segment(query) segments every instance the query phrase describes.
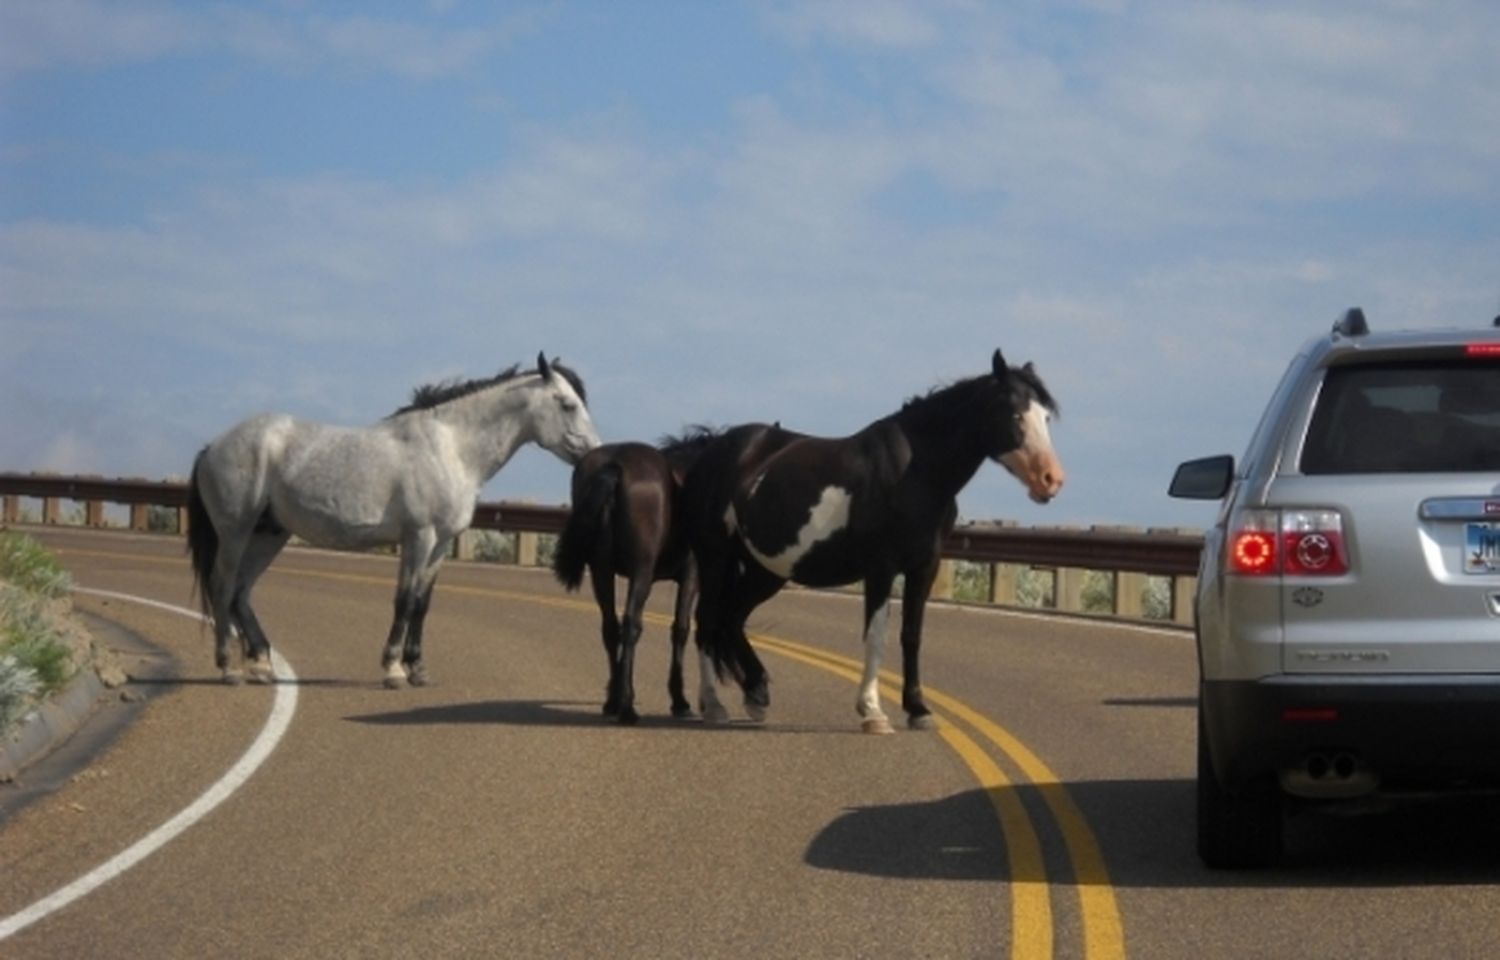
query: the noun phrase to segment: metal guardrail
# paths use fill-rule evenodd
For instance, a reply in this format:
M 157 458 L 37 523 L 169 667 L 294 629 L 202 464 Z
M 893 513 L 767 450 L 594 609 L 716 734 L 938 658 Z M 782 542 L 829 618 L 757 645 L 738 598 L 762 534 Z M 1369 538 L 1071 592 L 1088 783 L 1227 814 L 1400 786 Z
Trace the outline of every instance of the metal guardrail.
M 1065 571 L 1111 571 L 1118 577 L 1150 575 L 1173 578 L 1174 617 L 1179 623 L 1191 618 L 1183 601 L 1183 579 L 1196 576 L 1203 540 L 1201 535 L 1174 530 L 1137 531 L 1115 527 L 1082 529 L 1008 526 L 989 523 L 973 523 L 956 528 L 943 542 L 943 558 L 978 563 L 1056 569 L 1061 580 Z M 44 500 L 43 523 L 57 522 L 56 503 L 65 499 L 83 503 L 89 525 L 102 525 L 102 505 L 106 503 L 130 505 L 133 528 L 144 529 L 146 508 L 154 506 L 186 511 L 187 487 L 181 482 L 0 472 L 0 502 L 5 507 L 0 522 L 16 522 L 20 496 Z M 535 534 L 560 533 L 567 518 L 567 507 L 501 501 L 478 503 L 472 525 L 473 529 Z M 1132 615 L 1132 609 L 1122 609 L 1116 600 L 1117 613 Z M 185 518 L 179 518 L 179 529 L 185 528 Z

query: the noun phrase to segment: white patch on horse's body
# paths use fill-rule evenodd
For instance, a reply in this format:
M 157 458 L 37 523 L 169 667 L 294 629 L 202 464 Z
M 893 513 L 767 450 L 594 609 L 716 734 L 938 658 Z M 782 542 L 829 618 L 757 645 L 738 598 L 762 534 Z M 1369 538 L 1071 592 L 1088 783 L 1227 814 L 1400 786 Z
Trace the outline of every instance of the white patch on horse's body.
M 807 522 L 798 532 L 797 541 L 776 555 L 766 555 L 756 547 L 748 535 L 743 538 L 748 551 L 765 569 L 784 579 L 790 579 L 796 564 L 817 545 L 848 525 L 852 497 L 848 490 L 833 485 L 824 489 L 818 501 L 812 508 Z

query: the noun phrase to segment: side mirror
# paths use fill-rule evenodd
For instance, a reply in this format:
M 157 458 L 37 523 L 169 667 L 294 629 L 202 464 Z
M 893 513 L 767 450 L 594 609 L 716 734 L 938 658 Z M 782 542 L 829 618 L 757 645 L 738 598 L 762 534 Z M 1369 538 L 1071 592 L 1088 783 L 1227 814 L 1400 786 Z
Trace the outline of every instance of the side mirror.
M 1234 476 L 1234 458 L 1229 455 L 1219 455 L 1184 462 L 1177 467 L 1169 488 L 1169 495 L 1175 498 L 1205 500 L 1222 499 L 1229 489 Z

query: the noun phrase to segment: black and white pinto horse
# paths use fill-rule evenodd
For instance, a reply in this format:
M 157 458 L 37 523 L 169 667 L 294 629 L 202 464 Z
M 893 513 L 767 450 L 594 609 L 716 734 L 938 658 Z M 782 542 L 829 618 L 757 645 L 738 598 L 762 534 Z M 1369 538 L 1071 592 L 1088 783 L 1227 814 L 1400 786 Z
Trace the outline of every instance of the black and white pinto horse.
M 1010 368 L 996 349 L 990 371 L 912 399 L 899 410 L 842 439 L 811 437 L 761 423 L 731 428 L 702 455 L 688 477 L 685 498 L 702 585 L 697 618 L 699 647 L 709 655 L 720 678 L 729 673 L 741 684 L 749 717 L 762 720 L 769 703 L 768 675 L 744 633 L 749 614 L 789 581 L 818 588 L 864 581 L 864 669 L 856 706 L 866 733 L 892 733 L 892 726 L 880 706 L 878 682 L 894 579 L 904 574 L 901 638 L 904 673 L 902 704 L 912 728 L 929 728 L 933 722 L 920 685 L 919 655 L 924 609 L 938 569 L 941 541 L 957 519 L 956 497 L 987 458 L 997 462 L 1023 482 L 1034 502 L 1048 503 L 1064 484 L 1064 471 L 1050 441 L 1049 424 L 1059 409 L 1031 364 Z
M 677 584 L 671 639 L 671 660 L 668 683 L 672 716 L 688 717 L 692 710 L 684 694 L 682 661 L 699 586 L 684 524 L 679 519 L 681 487 L 687 472 L 715 434 L 698 427 L 676 438 L 665 438 L 656 446 L 635 442 L 605 444 L 587 453 L 573 469 L 570 515 L 558 540 L 553 565 L 556 576 L 569 591 L 579 589 L 586 567 L 601 615 L 601 635 L 610 670 L 603 713 L 627 724 L 637 722 L 633 676 L 635 651 L 642 629 L 643 611 L 655 581 L 670 580 Z M 701 691 L 707 687 L 710 703 L 718 702 L 712 686 L 713 667 L 700 654 L 700 709 L 705 708 Z M 623 616 L 616 609 L 616 576 L 628 580 Z
M 239 423 L 208 444 L 195 459 L 189 489 L 189 548 L 200 602 L 214 624 L 216 664 L 228 683 L 242 682 L 244 672 L 230 658 L 230 634 L 235 632 L 252 681 L 274 682 L 269 643 L 250 605 L 252 588 L 293 534 L 316 546 L 347 550 L 399 544 L 400 559 L 394 619 L 381 656 L 387 687 L 424 684 L 429 679 L 422 659 L 422 630 L 438 570 L 455 537 L 470 525 L 480 490 L 523 444 L 534 442 L 572 464 L 601 442 L 587 409 L 584 385 L 574 372 L 539 353 L 536 371 L 519 372 L 515 366 L 489 379 L 431 385 L 414 390 L 412 402 L 373 426 L 349 428 L 307 421 L 280 414 L 262 414 Z

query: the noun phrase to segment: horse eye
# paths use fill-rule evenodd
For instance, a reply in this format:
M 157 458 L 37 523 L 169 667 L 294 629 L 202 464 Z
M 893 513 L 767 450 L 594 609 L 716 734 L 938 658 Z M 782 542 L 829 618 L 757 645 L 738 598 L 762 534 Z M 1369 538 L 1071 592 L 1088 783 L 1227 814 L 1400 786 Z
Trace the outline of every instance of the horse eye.
M 565 413 L 573 413 L 577 411 L 579 405 L 574 401 L 563 397 L 559 402 L 562 409 Z

